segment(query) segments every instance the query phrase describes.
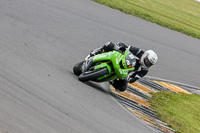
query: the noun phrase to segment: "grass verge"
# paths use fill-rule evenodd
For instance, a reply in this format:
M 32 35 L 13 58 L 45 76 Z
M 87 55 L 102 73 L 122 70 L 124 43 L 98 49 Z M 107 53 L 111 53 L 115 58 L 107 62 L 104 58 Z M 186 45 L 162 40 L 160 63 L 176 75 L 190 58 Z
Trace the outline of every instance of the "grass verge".
M 151 95 L 153 96 L 152 97 L 150 103 L 152 108 L 154 109 L 158 116 L 159 117 L 164 121 L 169 124 L 169 126 L 173 128 L 176 132 L 187 133 L 200 133 L 200 95 L 194 94 L 191 95 L 189 94 L 180 93 L 180 94 L 165 92 L 159 92 Z
M 194 0 L 92 0 L 97 2 L 119 10 L 128 14 L 130 14 L 152 22 L 168 28 L 174 30 L 181 32 L 196 38 L 200 38 L 200 3 Z

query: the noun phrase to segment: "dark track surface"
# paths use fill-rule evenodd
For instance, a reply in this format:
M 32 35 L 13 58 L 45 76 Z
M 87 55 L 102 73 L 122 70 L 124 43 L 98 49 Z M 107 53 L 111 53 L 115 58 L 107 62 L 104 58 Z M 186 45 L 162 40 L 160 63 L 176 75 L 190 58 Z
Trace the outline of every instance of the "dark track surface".
M 88 0 L 1 0 L 0 3 L 0 102 L 0 132 L 17 133 L 97 133 L 108 133 L 122 133 L 130 132 L 145 133 L 156 132 L 150 128 L 121 108 L 115 100 L 113 100 L 109 90 L 105 84 L 85 83 L 81 83 L 72 72 L 73 65 L 82 60 L 93 49 L 101 46 L 107 41 L 111 41 L 116 42 L 120 41 L 140 47 L 146 50 L 151 48 L 157 52 L 159 56 L 159 63 L 153 67 L 148 75 L 177 81 L 200 87 L 200 72 L 198 69 L 200 60 L 199 58 L 200 40 L 195 39 L 142 20 Z

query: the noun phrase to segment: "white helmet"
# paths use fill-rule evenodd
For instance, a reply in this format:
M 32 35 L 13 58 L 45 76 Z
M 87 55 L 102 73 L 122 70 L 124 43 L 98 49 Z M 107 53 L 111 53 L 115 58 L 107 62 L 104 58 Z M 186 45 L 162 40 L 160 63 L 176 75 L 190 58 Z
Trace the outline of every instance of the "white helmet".
M 142 68 L 147 69 L 153 65 L 157 62 L 158 58 L 157 54 L 152 50 L 148 50 L 146 51 L 145 51 L 141 58 L 141 64 Z

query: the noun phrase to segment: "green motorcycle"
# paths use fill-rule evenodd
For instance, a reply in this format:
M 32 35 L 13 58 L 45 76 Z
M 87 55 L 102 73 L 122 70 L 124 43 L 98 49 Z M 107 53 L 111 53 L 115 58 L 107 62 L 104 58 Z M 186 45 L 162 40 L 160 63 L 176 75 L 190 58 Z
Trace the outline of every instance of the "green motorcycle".
M 125 79 L 128 75 L 130 71 L 134 71 L 135 70 L 136 58 L 129 50 L 129 48 L 128 47 L 124 53 L 123 53 L 120 51 L 116 51 L 114 50 L 110 52 L 107 52 L 93 56 L 86 60 L 79 63 L 74 66 L 73 70 L 76 75 L 79 76 L 79 80 L 83 82 L 91 80 L 92 81 L 100 82 L 111 81 L 117 79 Z

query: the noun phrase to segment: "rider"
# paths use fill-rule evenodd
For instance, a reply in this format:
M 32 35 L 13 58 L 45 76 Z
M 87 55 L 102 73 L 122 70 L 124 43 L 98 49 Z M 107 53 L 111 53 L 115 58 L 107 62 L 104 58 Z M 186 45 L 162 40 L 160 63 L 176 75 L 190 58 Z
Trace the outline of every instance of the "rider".
M 127 88 L 127 82 L 132 83 L 144 76 L 148 73 L 148 69 L 157 62 L 158 58 L 157 54 L 152 50 L 143 51 L 142 49 L 133 46 L 129 46 L 130 48 L 129 47 L 130 52 L 132 52 L 136 57 L 137 58 L 134 72 L 131 76 L 130 74 L 126 79 L 116 79 L 110 82 L 109 83 L 117 90 L 121 91 L 125 91 Z M 128 46 L 121 42 L 119 42 L 116 44 L 115 44 L 111 42 L 108 42 L 104 44 L 104 46 L 93 50 L 86 58 L 86 60 L 90 57 L 91 57 L 98 54 L 105 52 L 113 51 L 114 50 L 124 52 Z

